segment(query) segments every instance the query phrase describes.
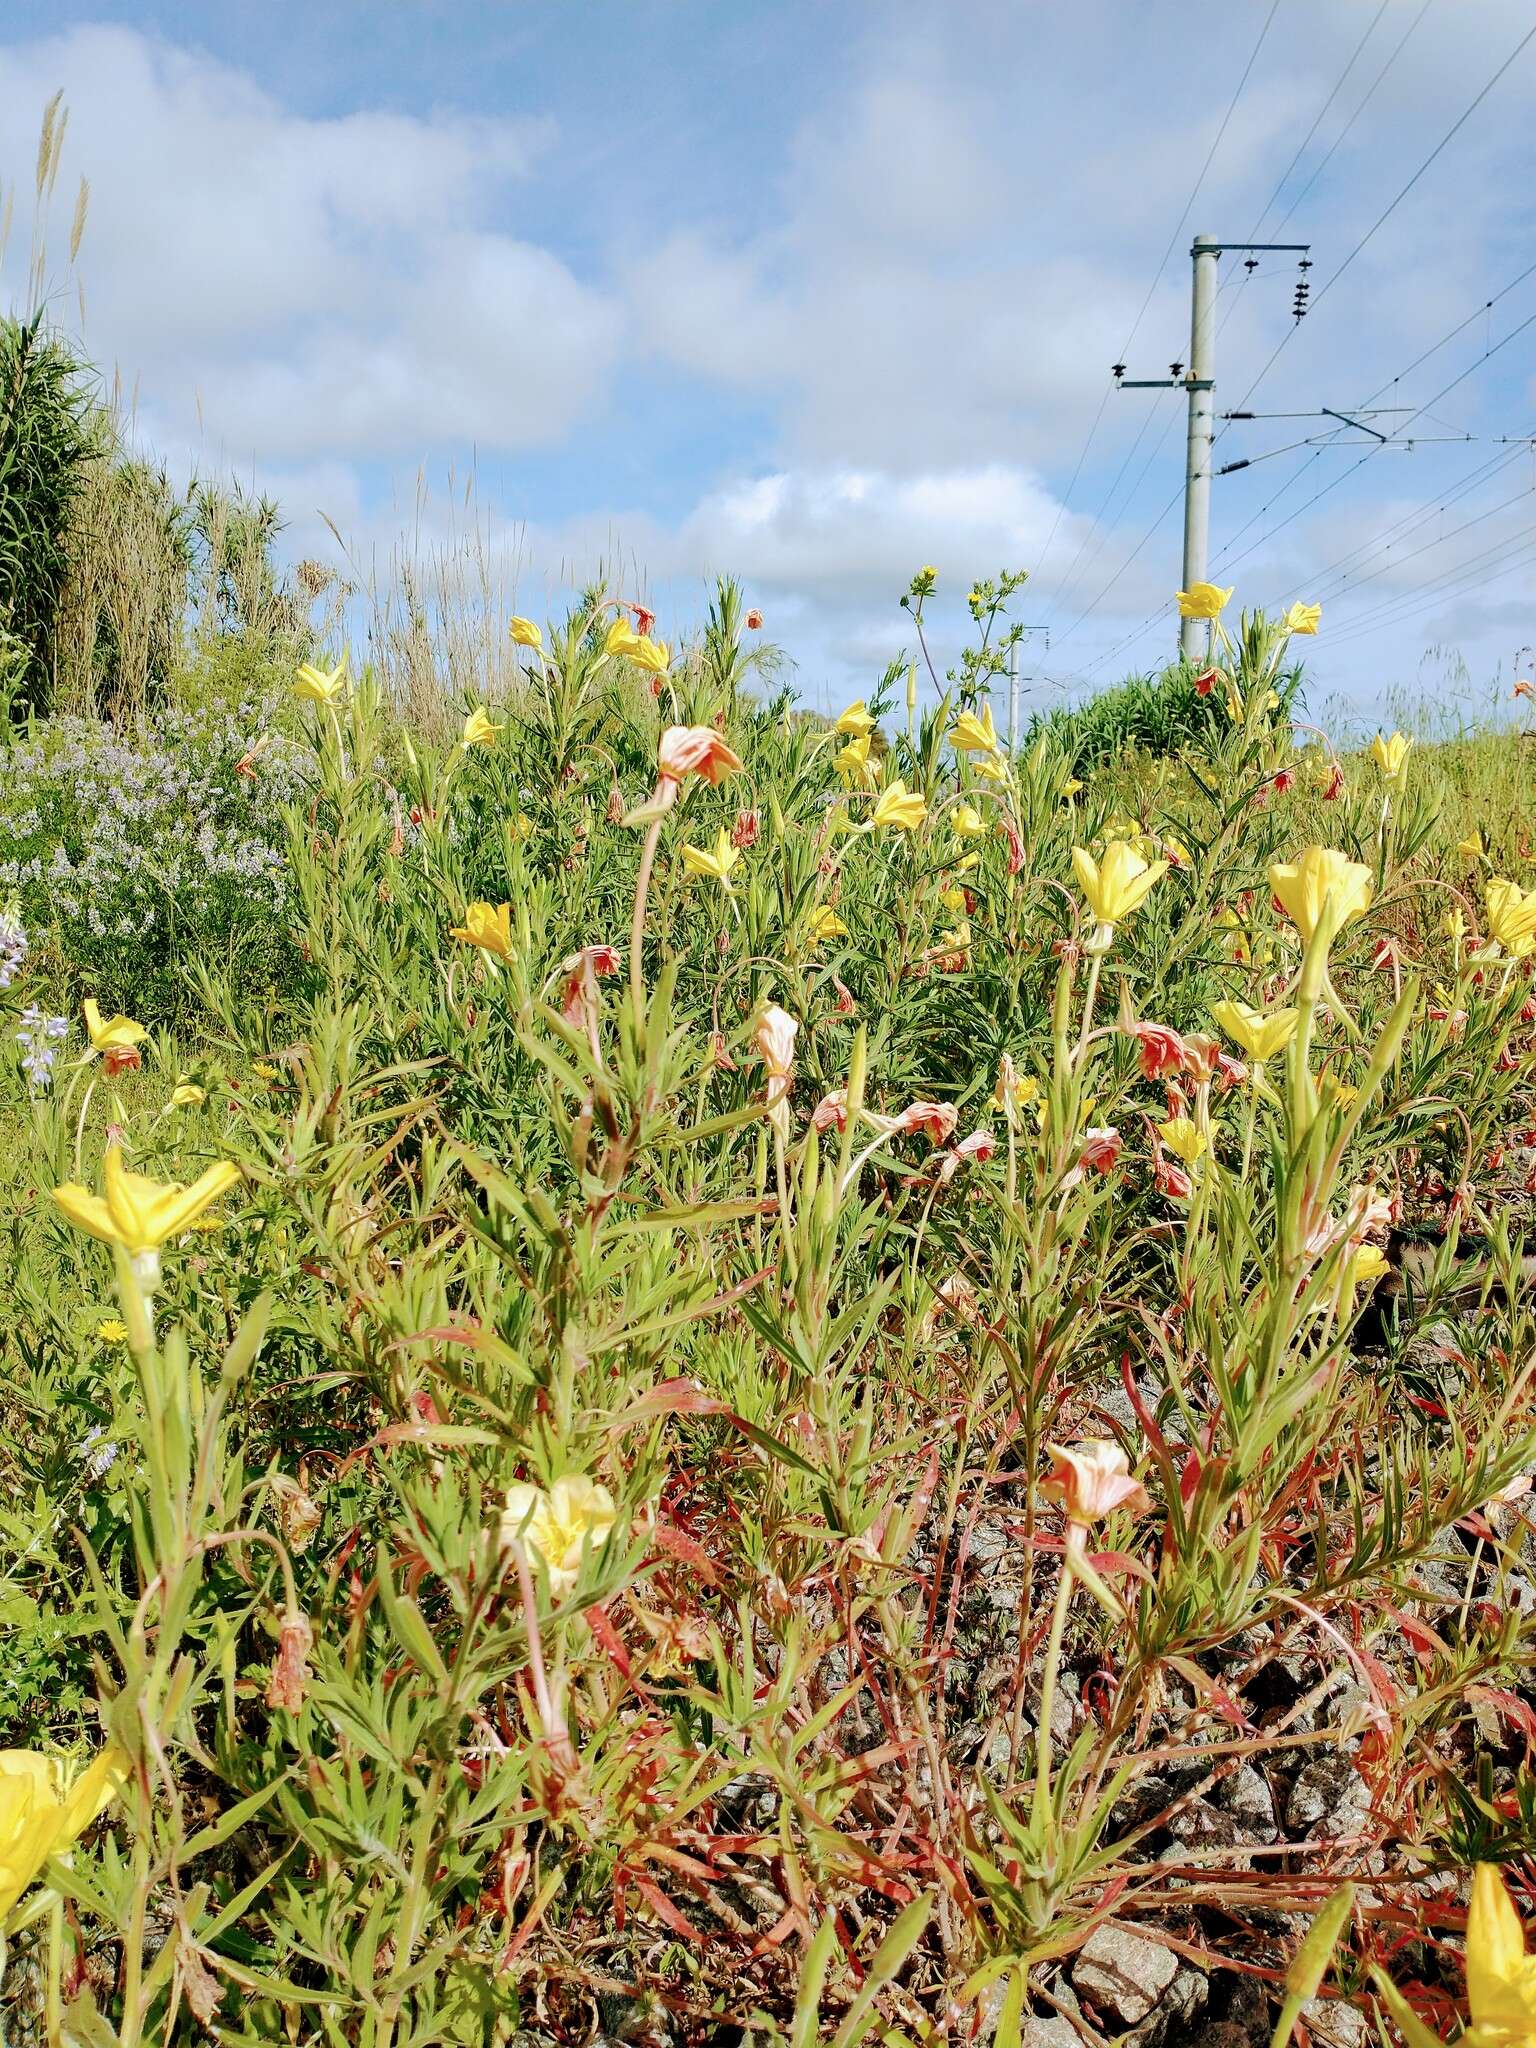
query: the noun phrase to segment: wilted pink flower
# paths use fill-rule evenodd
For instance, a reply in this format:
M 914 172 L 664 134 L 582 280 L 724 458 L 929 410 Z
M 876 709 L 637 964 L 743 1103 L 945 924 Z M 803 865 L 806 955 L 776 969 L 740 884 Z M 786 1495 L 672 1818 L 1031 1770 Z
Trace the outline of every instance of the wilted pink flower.
M 1217 1063 L 1215 1079 L 1218 1090 L 1224 1092 L 1243 1085 L 1247 1081 L 1249 1071 L 1246 1063 L 1220 1050 L 1217 1056 Z
M 1205 697 L 1210 696 L 1220 673 L 1214 668 L 1209 668 L 1194 677 L 1193 686 L 1198 696 Z
M 755 606 L 746 611 L 744 623 L 746 628 L 751 631 L 757 631 L 761 629 L 764 623 L 762 611 Z
M 620 823 L 626 811 L 621 790 L 616 782 L 611 785 L 605 813 L 607 823 L 613 824 Z
M 834 1127 L 841 1133 L 847 1129 L 847 1103 L 846 1090 L 840 1089 L 829 1092 L 818 1102 L 811 1114 L 811 1124 L 819 1133 Z
M 1215 1076 L 1221 1056 L 1221 1048 L 1214 1038 L 1206 1034 L 1188 1034 L 1184 1040 L 1185 1054 L 1185 1070 L 1189 1077 L 1197 1083 L 1208 1082 Z
M 592 983 L 596 977 L 618 973 L 619 954 L 613 945 L 604 944 L 590 947 L 566 959 L 562 967 L 562 1013 L 567 1021 L 584 1027 L 591 1019 Z
M 738 849 L 750 848 L 757 843 L 760 830 L 760 819 L 758 810 L 754 807 L 740 810 L 731 831 L 731 845 Z
M 697 774 L 708 783 L 716 785 L 743 766 L 742 761 L 712 727 L 670 727 L 663 733 L 658 752 L 658 766 L 662 779 L 679 785 L 689 774 Z
M 996 1137 L 990 1129 L 979 1128 L 954 1148 L 957 1157 L 982 1162 L 989 1160 L 996 1151 Z
M 273 1666 L 266 1695 L 266 1704 L 271 1710 L 284 1709 L 296 1715 L 303 1707 L 305 1688 L 311 1676 L 307 1659 L 313 1644 L 313 1633 L 307 1617 L 294 1608 L 284 1612 L 280 1629 L 278 1653 Z
M 1054 1464 L 1050 1473 L 1041 1483 L 1040 1492 L 1063 1507 L 1070 1523 L 1083 1527 L 1103 1519 L 1123 1505 L 1136 1515 L 1147 1511 L 1152 1504 L 1144 1488 L 1130 1475 L 1126 1453 L 1111 1441 L 1091 1441 L 1071 1447 L 1046 1446 Z
M 141 1054 L 136 1046 L 110 1046 L 102 1055 L 102 1070 L 105 1075 L 111 1077 L 125 1072 L 138 1071 L 142 1066 Z
M 639 603 L 633 603 L 627 607 L 634 615 L 636 633 L 642 637 L 649 637 L 656 623 L 656 614 Z
M 728 1051 L 723 1033 L 717 1030 L 711 1032 L 709 1040 L 709 1051 L 712 1064 L 720 1071 L 731 1072 L 737 1071 L 737 1064 Z
M 833 976 L 833 985 L 837 992 L 836 1014 L 847 1015 L 854 1014 L 856 1007 L 852 994 L 840 978 Z
M 906 1133 L 923 1132 L 935 1145 L 945 1143 L 953 1133 L 958 1119 L 958 1110 L 952 1105 L 918 1099 L 898 1115 L 893 1125 L 893 1131 Z
M 1384 971 L 1392 969 L 1397 957 L 1396 941 L 1385 935 L 1378 938 L 1373 951 L 1372 962 L 1373 968 Z
M 1179 1163 L 1159 1154 L 1154 1163 L 1154 1181 L 1158 1191 L 1172 1198 L 1182 1200 L 1190 1198 L 1193 1185 L 1190 1175 Z
M 1187 1046 L 1180 1034 L 1168 1027 L 1148 1022 L 1139 1022 L 1131 1026 L 1131 1033 L 1138 1041 L 1141 1072 L 1147 1080 L 1156 1080 L 1171 1072 L 1178 1072 L 1187 1060 Z
M 1107 1173 L 1114 1167 L 1124 1143 L 1116 1127 L 1093 1127 L 1083 1133 L 1083 1144 L 1079 1156 L 1079 1166 Z
M 793 1073 L 794 1045 L 800 1024 L 776 1004 L 768 1004 L 761 1013 L 755 1032 L 756 1045 L 763 1060 L 767 1077 L 767 1103 L 771 1118 L 782 1134 L 787 1135 L 789 1122 L 788 1096 Z
M 1004 817 L 1001 821 L 1001 827 L 1007 843 L 1006 872 L 1010 875 L 1017 874 L 1023 866 L 1025 849 L 1021 835 L 1011 819 Z
M 1345 788 L 1345 780 L 1341 764 L 1334 760 L 1326 783 L 1322 791 L 1323 801 L 1333 801 L 1342 796 Z
M 1293 769 L 1285 768 L 1277 772 L 1272 779 L 1274 789 L 1277 794 L 1284 794 L 1293 786 L 1295 778 Z

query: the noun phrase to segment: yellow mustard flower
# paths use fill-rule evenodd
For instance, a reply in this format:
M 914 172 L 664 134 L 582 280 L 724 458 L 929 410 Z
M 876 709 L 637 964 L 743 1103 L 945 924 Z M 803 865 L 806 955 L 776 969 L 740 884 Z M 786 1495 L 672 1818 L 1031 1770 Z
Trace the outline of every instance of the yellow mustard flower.
M 516 1482 L 508 1490 L 499 1527 L 503 1544 L 519 1541 L 544 1561 L 552 1594 L 558 1598 L 569 1592 L 578 1580 L 586 1556 L 601 1549 L 617 1521 L 617 1507 L 608 1488 L 583 1475 L 567 1475 L 557 1480 L 547 1492 L 527 1482 Z
M 1329 944 L 1346 923 L 1367 911 L 1374 895 L 1370 869 L 1337 850 L 1313 846 L 1301 853 L 1294 862 L 1273 864 L 1268 873 L 1273 894 L 1307 943 L 1321 926 L 1326 932 L 1325 944 Z
M 115 1345 L 127 1342 L 129 1335 L 128 1327 L 118 1318 L 106 1318 L 98 1324 L 95 1333 L 97 1340 L 103 1343 Z
M 716 842 L 711 850 L 689 845 L 683 845 L 682 856 L 685 868 L 692 875 L 713 877 L 728 891 L 732 890 L 731 873 L 740 859 L 740 851 L 732 844 L 730 836 L 723 827 L 717 832 Z
M 1073 847 L 1072 856 L 1074 870 L 1095 921 L 1100 927 L 1115 927 L 1139 907 L 1160 878 L 1168 871 L 1167 859 L 1149 862 L 1128 841 L 1116 840 L 1106 845 L 1102 862 L 1096 862 L 1086 848 Z
M 159 1182 L 124 1168 L 120 1146 L 109 1144 L 104 1155 L 102 1196 L 76 1183 L 65 1183 L 54 1190 L 55 1202 L 70 1222 L 100 1240 L 116 1244 L 133 1256 L 155 1252 L 170 1239 L 184 1233 L 208 1207 L 240 1179 L 239 1167 L 226 1160 L 211 1166 L 191 1186 Z
M 510 962 L 514 956 L 511 929 L 511 905 L 505 902 L 498 905 L 477 901 L 467 906 L 463 925 L 450 928 L 450 935 L 464 943 L 473 945 L 502 961 Z
M 949 734 L 950 745 L 958 752 L 988 754 L 995 752 L 998 744 L 990 703 L 983 701 L 980 717 L 971 711 L 961 712 Z
M 1223 589 L 1209 582 L 1193 583 L 1190 588 L 1176 593 L 1180 618 L 1216 621 L 1233 594 L 1233 586 Z
M 1211 1015 L 1220 1027 L 1246 1054 L 1255 1065 L 1261 1066 L 1284 1049 L 1294 1034 L 1299 1014 L 1294 1008 L 1265 1014 L 1240 1001 L 1224 1000 L 1211 1004 Z
M 875 727 L 875 720 L 868 711 L 864 699 L 859 699 L 845 709 L 833 723 L 832 729 L 839 734 L 856 739 L 868 735 Z
M 82 1770 L 71 1773 L 62 1759 L 29 1750 L 0 1750 L 0 1922 L 4 1921 L 23 1893 L 41 1875 L 49 1857 L 65 1852 L 126 1784 L 130 1767 L 126 1752 L 109 1745 Z
M 310 663 L 301 664 L 296 675 L 295 692 L 299 697 L 328 706 L 334 706 L 345 696 L 347 685 L 347 662 L 344 656 L 333 671 L 327 672 Z
M 1489 933 L 1513 958 L 1526 958 L 1536 949 L 1536 891 L 1523 891 L 1513 881 L 1495 875 L 1486 883 L 1484 894 Z
M 1388 782 L 1397 782 L 1402 775 L 1408 753 L 1413 743 L 1412 737 L 1395 730 L 1389 737 L 1385 737 L 1378 731 L 1369 750 L 1372 759 Z
M 120 1013 L 105 1021 L 94 998 L 87 998 L 83 1005 L 83 1014 L 92 1050 L 103 1053 L 130 1049 L 147 1037 L 146 1029 L 137 1021 Z
M 530 618 L 515 614 L 510 621 L 509 632 L 514 643 L 540 653 L 543 649 L 543 639 L 541 627 Z
M 843 937 L 848 935 L 848 927 L 830 905 L 821 904 L 812 912 L 808 926 L 810 939 L 814 943 L 820 943 Z
M 497 736 L 504 727 L 492 721 L 486 707 L 482 705 L 475 708 L 465 719 L 459 747 L 466 752 L 473 747 L 491 748 L 495 746 Z
M 882 793 L 873 811 L 873 823 L 878 827 L 887 827 L 901 831 L 913 830 L 922 823 L 926 815 L 926 803 L 921 793 L 907 790 L 903 779 L 897 778 L 890 783 Z
M 1313 635 L 1317 633 L 1322 609 L 1321 604 L 1307 604 L 1294 601 L 1283 616 L 1282 623 L 1284 630 L 1291 635 Z

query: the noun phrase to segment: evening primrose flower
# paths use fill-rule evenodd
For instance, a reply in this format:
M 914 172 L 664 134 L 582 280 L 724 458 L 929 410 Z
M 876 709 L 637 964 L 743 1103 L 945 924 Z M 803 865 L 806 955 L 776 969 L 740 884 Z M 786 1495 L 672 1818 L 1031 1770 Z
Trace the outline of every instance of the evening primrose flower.
M 611 624 L 605 637 L 604 654 L 623 658 L 656 675 L 664 674 L 670 666 L 670 651 L 667 643 L 652 640 L 649 635 L 637 633 L 627 618 L 620 614 Z
M 1158 1134 L 1164 1146 L 1188 1168 L 1196 1168 L 1210 1148 L 1209 1137 L 1187 1116 L 1177 1116 L 1157 1125 Z
M 120 1013 L 104 1021 L 95 998 L 87 998 L 81 1006 L 92 1050 L 104 1054 L 129 1051 L 147 1037 L 146 1028 L 133 1019 Z
M 1001 1058 L 999 1072 L 992 1096 L 993 1103 L 1013 1127 L 1018 1110 L 1038 1100 L 1039 1084 L 1035 1076 L 1019 1074 L 1012 1056 L 1005 1053 Z
M 1291 635 L 1313 635 L 1317 633 L 1322 609 L 1321 604 L 1308 604 L 1293 602 L 1285 613 L 1281 622 L 1284 630 Z
M 1495 1865 L 1475 1865 L 1467 1924 L 1465 1965 L 1471 2028 L 1464 2038 L 1482 2048 L 1528 2048 L 1536 2043 L 1536 1958 L 1527 1953 L 1523 1928 L 1504 1880 Z
M 1086 848 L 1072 848 L 1073 869 L 1098 928 L 1109 931 L 1136 910 L 1170 866 L 1166 859 L 1149 862 L 1130 842 L 1116 839 L 1105 846 L 1102 862 L 1096 862 Z
M 1401 778 L 1408 752 L 1413 743 L 1412 737 L 1395 730 L 1389 737 L 1385 737 L 1378 731 L 1369 750 L 1372 759 L 1387 781 L 1395 783 Z
M 1328 945 L 1347 922 L 1365 913 L 1373 898 L 1373 884 L 1370 869 L 1337 850 L 1313 846 L 1306 849 L 1294 862 L 1274 864 L 1269 871 L 1270 886 L 1275 897 L 1306 943 L 1320 927 L 1324 929 Z
M 202 1087 L 182 1079 L 172 1091 L 169 1100 L 171 1106 L 177 1108 L 200 1107 L 206 1100 L 206 1092 Z
M 31 1750 L 0 1750 L 0 1923 L 5 1920 L 23 1893 L 41 1875 L 50 1856 L 65 1853 L 126 1784 L 131 1764 L 124 1750 L 109 1745 L 81 1771 L 70 1773 L 62 1759 Z
M 662 779 L 677 784 L 692 773 L 714 787 L 743 766 L 741 759 L 713 727 L 671 727 L 663 733 L 658 750 L 658 769 Z
M 54 1189 L 54 1200 L 69 1222 L 98 1239 L 120 1246 L 132 1257 L 157 1253 L 162 1244 L 188 1230 L 211 1204 L 240 1179 L 239 1167 L 227 1160 L 209 1167 L 191 1186 L 159 1182 L 124 1168 L 120 1146 L 108 1145 L 103 1164 L 103 1194 L 99 1196 L 78 1183 L 66 1183 Z
M 967 753 L 990 754 L 996 751 L 998 743 L 990 703 L 984 700 L 979 718 L 974 712 L 966 711 L 959 715 L 949 734 L 950 745 L 957 751 Z
M 733 887 L 729 875 L 742 857 L 723 827 L 718 831 L 714 849 L 705 849 L 685 844 L 681 850 L 684 865 L 689 874 L 714 877 L 728 893 Z
M 1126 1453 L 1118 1444 L 1100 1439 L 1069 1447 L 1047 1445 L 1053 1464 L 1052 1472 L 1041 1482 L 1040 1492 L 1063 1507 L 1070 1525 L 1086 1528 L 1124 1506 L 1137 1515 L 1152 1505 L 1144 1488 L 1130 1475 Z
M 914 830 L 926 818 L 926 803 L 921 793 L 907 790 L 903 779 L 897 778 L 886 787 L 875 806 L 872 816 L 874 825 L 902 831 Z
M 1184 619 L 1216 621 L 1233 594 L 1233 586 L 1223 589 L 1209 582 L 1194 582 L 1190 588 L 1175 593 L 1180 617 Z
M 951 821 L 956 834 L 962 838 L 980 836 L 986 834 L 987 826 L 980 812 L 970 803 L 960 803 L 952 814 Z
M 1495 875 L 1486 883 L 1484 894 L 1489 935 L 1514 958 L 1527 958 L 1536 948 L 1536 891 L 1523 891 L 1513 881 Z
M 832 729 L 839 734 L 856 739 L 867 736 L 875 727 L 875 720 L 868 711 L 864 699 L 859 699 L 845 709 L 833 723 Z
M 486 707 L 482 705 L 477 707 L 466 717 L 459 745 L 460 749 L 466 752 L 475 747 L 491 748 L 495 746 L 497 736 L 504 727 L 493 722 Z
M 1485 854 L 1485 846 L 1480 830 L 1476 828 L 1459 842 L 1456 849 L 1459 854 L 1468 858 L 1482 858 Z
M 547 1492 L 527 1482 L 515 1482 L 508 1490 L 500 1523 L 500 1538 L 504 1547 L 518 1541 L 540 1558 L 546 1568 L 552 1596 L 560 1599 L 576 1585 L 586 1556 L 600 1550 L 617 1522 L 617 1506 L 608 1488 L 584 1475 L 563 1475 Z
M 848 740 L 833 759 L 833 766 L 844 786 L 873 787 L 878 779 L 878 769 L 870 758 L 870 740 L 867 733 Z
M 333 671 L 327 672 L 310 663 L 302 664 L 296 672 L 295 694 L 302 698 L 332 707 L 344 698 L 347 687 L 347 662 L 344 656 Z
M 1296 1009 L 1285 1009 L 1266 1014 L 1240 1001 L 1224 1000 L 1210 1005 L 1212 1018 L 1245 1053 L 1256 1066 L 1261 1066 L 1284 1049 L 1295 1033 L 1298 1017 Z
M 510 636 L 514 643 L 537 652 L 543 652 L 543 639 L 541 627 L 530 618 L 514 614 L 510 621 L 509 628 Z
M 848 935 L 848 928 L 830 905 L 821 904 L 812 912 L 808 927 L 811 943 L 820 943 Z
M 780 1136 L 787 1140 L 789 1132 L 789 1094 L 794 1068 L 794 1048 L 800 1024 L 777 1004 L 769 1003 L 760 1014 L 755 1031 L 755 1043 L 763 1060 L 767 1079 L 766 1101 L 769 1116 Z
M 450 935 L 464 943 L 475 946 L 501 961 L 510 963 L 514 956 L 511 928 L 511 904 L 505 902 L 498 905 L 477 901 L 467 906 L 462 925 L 450 928 Z
M 1381 1249 L 1371 1243 L 1360 1244 L 1354 1251 L 1349 1262 L 1344 1292 L 1346 1301 L 1351 1300 L 1359 1289 L 1374 1286 L 1390 1269 L 1390 1263 Z

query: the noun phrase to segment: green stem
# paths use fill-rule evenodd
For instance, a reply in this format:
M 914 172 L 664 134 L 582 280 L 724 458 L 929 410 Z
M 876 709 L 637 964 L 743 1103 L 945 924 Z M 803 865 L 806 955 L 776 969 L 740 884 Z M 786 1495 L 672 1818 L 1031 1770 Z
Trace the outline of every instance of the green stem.
M 1038 1814 L 1049 1803 L 1051 1767 L 1051 1729 L 1066 1616 L 1072 1589 L 1072 1572 L 1069 1559 L 1071 1544 L 1082 1539 L 1079 1532 L 1069 1523 L 1066 1539 L 1068 1550 L 1064 1553 L 1045 1656 L 1038 1709 L 1037 1732 L 1037 1778 L 1035 1805 Z
M 643 946 L 645 915 L 651 878 L 663 820 L 658 816 L 649 825 L 643 847 L 637 880 L 631 927 L 630 954 L 631 992 L 637 1028 L 644 1015 L 645 993 L 643 966 Z

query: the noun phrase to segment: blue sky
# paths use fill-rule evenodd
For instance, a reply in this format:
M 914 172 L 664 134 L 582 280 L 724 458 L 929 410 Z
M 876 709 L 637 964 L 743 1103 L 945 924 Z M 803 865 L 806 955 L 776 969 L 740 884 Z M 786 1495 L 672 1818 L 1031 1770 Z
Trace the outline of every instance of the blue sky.
M 1070 8 L 952 0 L 944 6 L 530 0 L 524 5 L 111 5 L 11 0 L 0 37 L 0 181 L 20 186 L 3 290 L 23 280 L 37 117 L 60 85 L 72 111 L 50 242 L 58 301 L 98 358 L 136 394 L 136 430 L 177 469 L 228 467 L 283 499 L 293 552 L 337 557 L 330 519 L 365 569 L 399 549 L 453 548 L 476 525 L 501 598 L 538 612 L 606 557 L 677 633 L 696 619 L 710 574 L 738 572 L 815 704 L 851 695 L 908 643 L 898 593 L 919 562 L 937 563 L 944 592 L 1006 565 L 1032 570 L 1023 615 L 1052 627 L 1030 694 L 1047 703 L 1159 661 L 1173 643 L 1183 400 L 1108 391 L 1112 360 L 1148 377 L 1187 355 L 1189 235 L 1311 241 L 1316 312 L 1291 332 L 1292 259 L 1224 260 L 1217 405 L 1280 413 L 1436 401 L 1413 425 L 1414 449 L 1303 445 L 1330 421 L 1264 418 L 1229 428 L 1219 458 L 1264 457 L 1215 485 L 1213 573 L 1251 603 L 1321 596 L 1313 702 L 1372 718 L 1401 695 L 1486 702 L 1536 632 L 1536 457 L 1491 437 L 1536 433 L 1536 276 L 1505 290 L 1536 257 L 1535 41 L 1366 241 L 1369 230 L 1533 25 L 1524 0 L 1082 0 Z M 93 189 L 77 280 L 61 262 L 76 179 Z M 954 660 L 963 623 L 954 601 L 934 612 L 938 664 Z

